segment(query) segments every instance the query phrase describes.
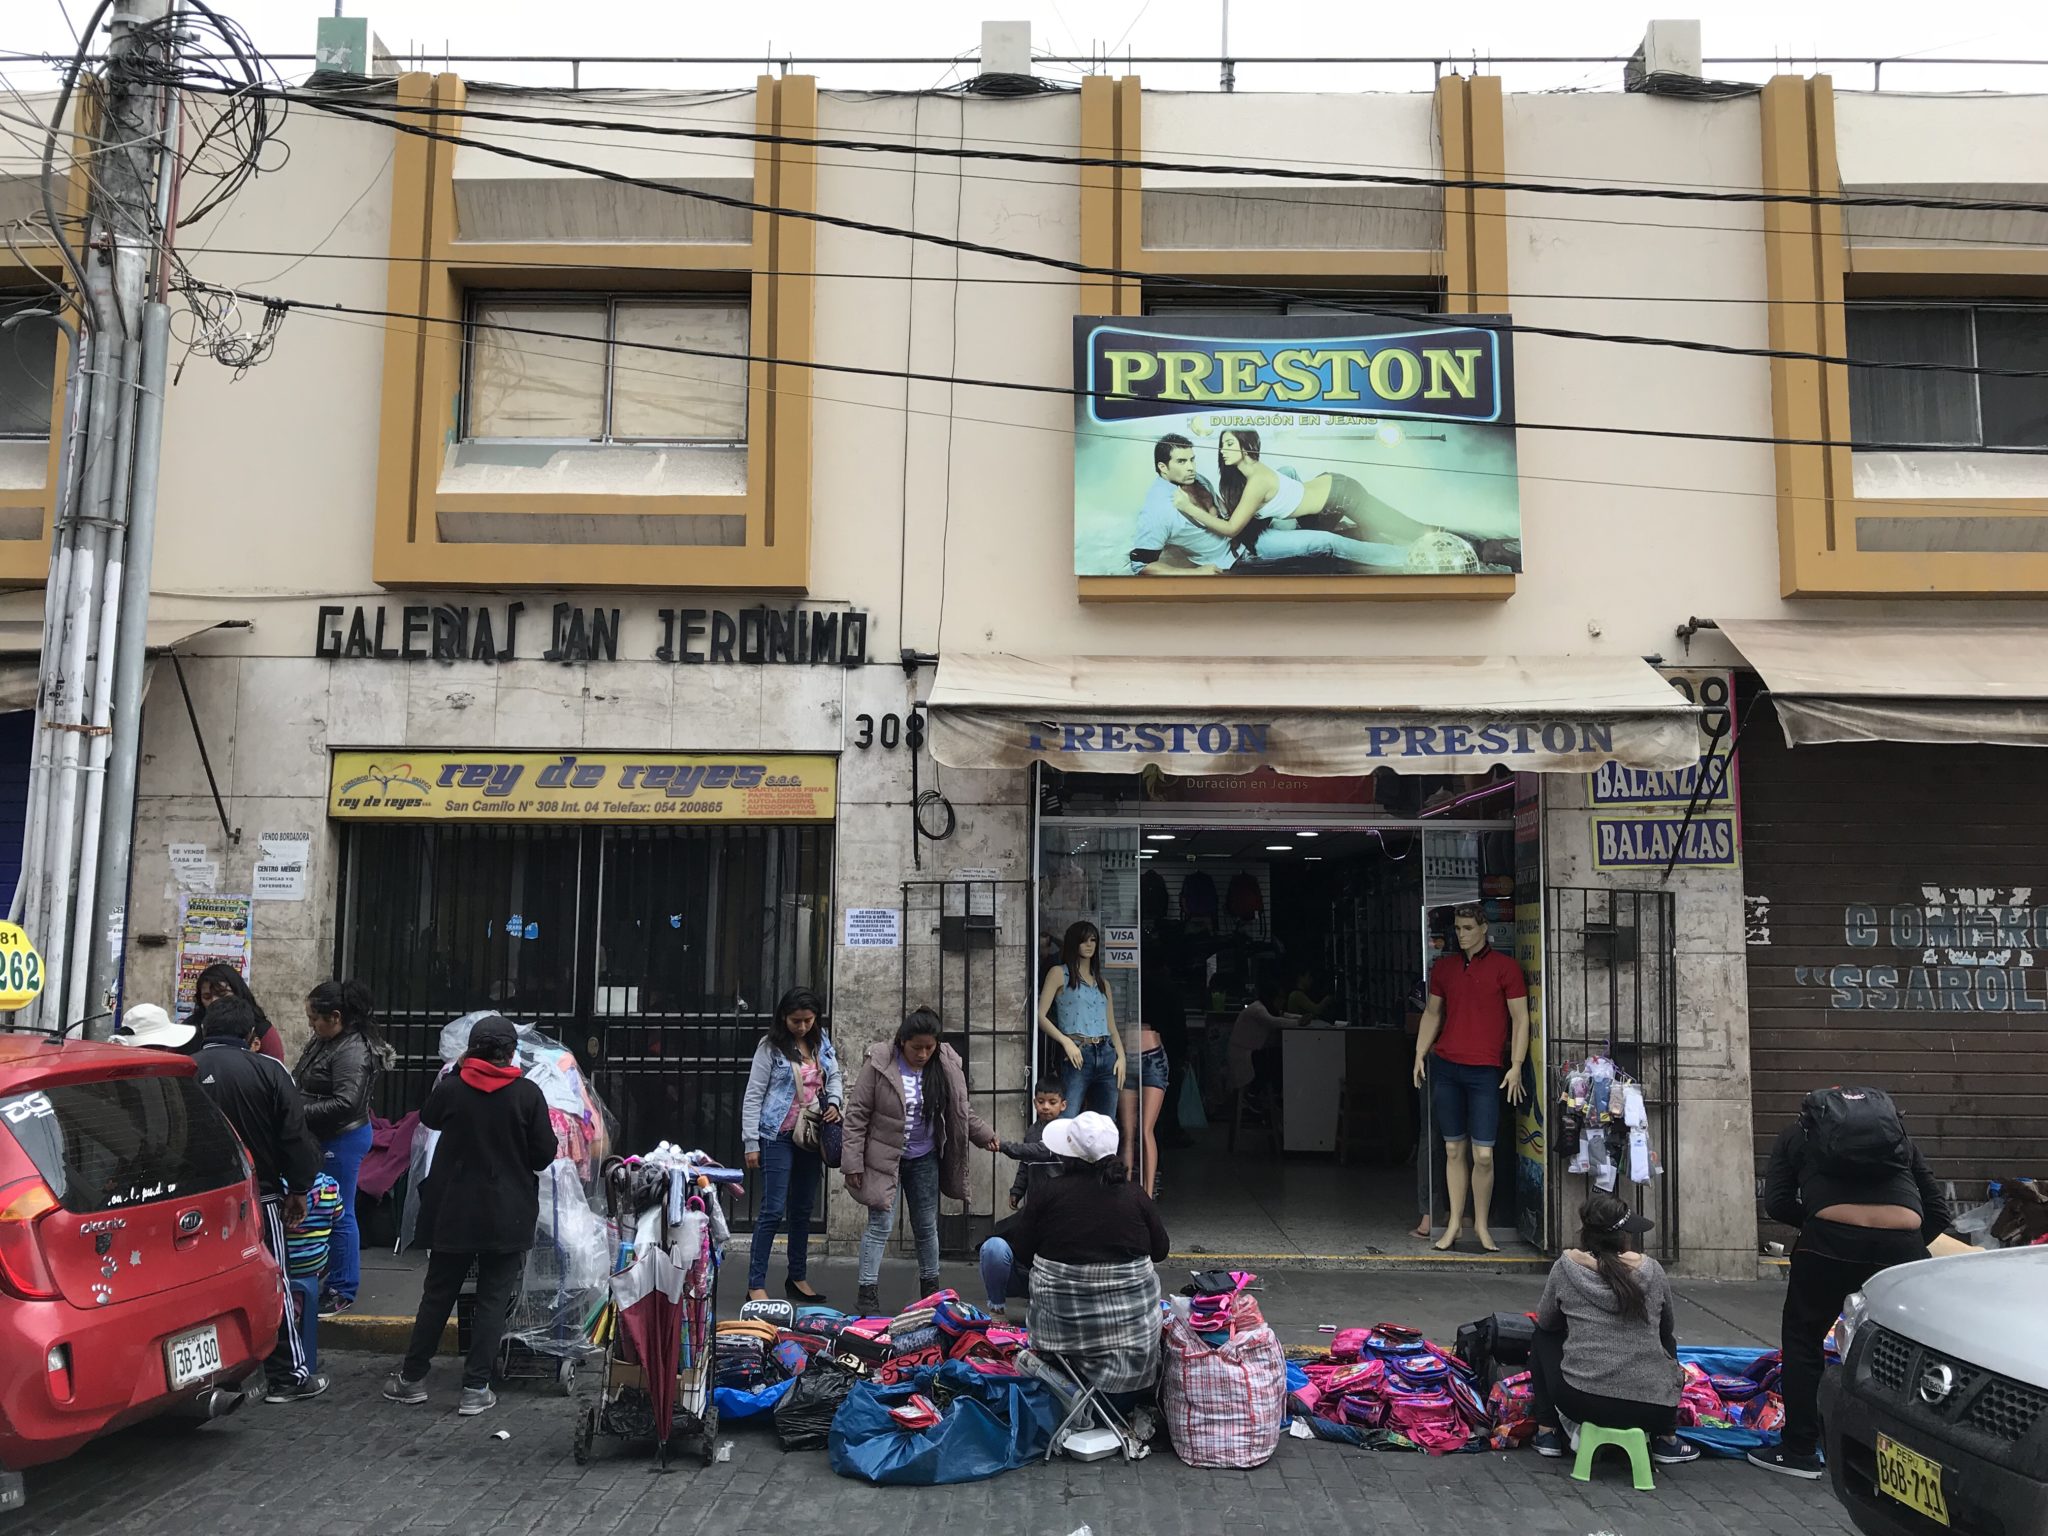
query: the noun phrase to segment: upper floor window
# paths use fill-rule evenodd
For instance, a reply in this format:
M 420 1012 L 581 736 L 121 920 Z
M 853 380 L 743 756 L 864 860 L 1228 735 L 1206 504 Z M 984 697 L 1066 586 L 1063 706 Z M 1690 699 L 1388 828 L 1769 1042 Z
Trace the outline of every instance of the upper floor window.
M 0 323 L 23 315 L 11 328 L 0 328 L 0 440 L 47 440 L 51 427 L 51 413 L 56 379 L 57 329 L 52 319 L 31 312 L 48 309 L 43 295 L 0 292 Z
M 1149 286 L 1143 293 L 1144 314 L 1157 317 L 1190 316 L 1329 315 L 1355 311 L 1363 307 L 1378 311 L 1391 310 L 1425 316 L 1435 313 L 1439 305 L 1434 298 L 1418 298 L 1406 292 L 1396 295 L 1333 294 L 1329 300 L 1320 302 L 1310 297 L 1293 299 L 1223 288 L 1209 288 L 1191 285 Z
M 1951 450 L 2003 447 L 2048 447 L 2048 377 L 2016 378 L 1961 372 L 1850 367 L 1851 425 L 1857 442 L 1918 445 Z M 1921 363 L 2048 372 L 2048 305 L 1952 304 L 1849 306 L 1846 334 L 1848 356 L 1870 362 Z
M 729 296 L 550 295 L 476 295 L 468 307 L 464 437 L 475 440 L 734 446 L 746 443 L 749 321 L 747 301 Z

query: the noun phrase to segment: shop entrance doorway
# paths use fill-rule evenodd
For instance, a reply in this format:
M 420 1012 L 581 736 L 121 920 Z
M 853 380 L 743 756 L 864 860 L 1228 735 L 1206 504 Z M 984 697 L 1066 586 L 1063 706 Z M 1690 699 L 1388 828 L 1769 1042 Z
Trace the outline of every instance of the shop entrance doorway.
M 422 825 L 355 824 L 347 828 L 335 964 L 368 984 L 399 1061 L 383 1081 L 384 1112 L 396 1116 L 418 1107 L 440 1063 L 436 1051 L 441 1027 L 469 1010 L 491 1009 L 544 1030 L 574 1050 L 621 1124 L 622 1145 L 643 1148 L 676 1138 L 737 1163 L 741 1150 L 740 1108 L 749 1060 L 777 998 L 794 985 L 827 992 L 832 829 L 829 825 L 560 825 L 437 823 Z
M 1537 881 L 1534 845 L 1517 843 L 1515 779 L 1452 786 L 1397 806 L 1147 804 L 1140 795 L 1101 802 L 1070 777 L 1040 803 L 1035 912 L 1042 984 L 1072 923 L 1091 922 L 1103 933 L 1103 974 L 1131 1064 L 1155 1041 L 1167 1057 L 1165 1093 L 1125 1092 L 1120 1111 L 1139 1177 L 1152 1176 L 1176 1252 L 1280 1260 L 1422 1256 L 1433 1250 L 1413 1233 L 1427 1208 L 1440 1236 L 1446 1211 L 1440 1145 L 1432 1159 L 1411 1070 L 1430 960 L 1449 944 L 1452 909 L 1469 901 L 1484 905 L 1494 947 L 1516 954 L 1519 915 L 1540 947 L 1541 903 L 1530 919 L 1517 894 Z M 1545 1238 L 1540 1124 L 1527 1177 L 1518 1153 L 1527 1127 L 1504 1113 L 1490 1231 L 1506 1254 L 1535 1258 Z M 1040 1077 L 1060 1077 L 1061 1052 L 1042 1039 L 1036 1058 Z M 1541 1081 L 1540 1038 L 1531 1048 L 1530 1085 Z M 1458 1251 L 1479 1251 L 1468 1228 Z M 1344 796 L 1342 780 L 1321 794 Z

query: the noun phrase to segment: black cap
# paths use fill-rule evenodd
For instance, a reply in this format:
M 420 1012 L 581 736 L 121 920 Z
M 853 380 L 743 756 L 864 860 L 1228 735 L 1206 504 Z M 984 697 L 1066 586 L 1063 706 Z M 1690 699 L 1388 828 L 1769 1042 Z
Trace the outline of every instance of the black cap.
M 1609 1226 L 1608 1230 L 1625 1232 L 1639 1236 L 1654 1230 L 1655 1223 L 1647 1217 L 1637 1212 L 1628 1212 Z
M 469 1036 L 467 1050 L 471 1054 L 501 1054 L 517 1046 L 517 1025 L 500 1015 L 490 1015 L 476 1021 Z

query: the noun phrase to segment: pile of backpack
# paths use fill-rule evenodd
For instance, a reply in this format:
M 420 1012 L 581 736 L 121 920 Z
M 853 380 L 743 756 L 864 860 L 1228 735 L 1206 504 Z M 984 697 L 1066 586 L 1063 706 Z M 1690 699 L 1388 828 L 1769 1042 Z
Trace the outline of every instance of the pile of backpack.
M 1015 1377 L 1014 1356 L 1029 1341 L 1024 1329 L 996 1323 L 948 1289 L 915 1302 L 897 1317 L 857 1318 L 823 1305 L 799 1307 L 776 1301 L 747 1302 L 738 1318 L 719 1322 L 713 1351 L 716 1396 L 722 1420 L 733 1422 L 772 1415 L 785 1449 L 823 1448 L 836 1407 L 860 1380 L 892 1385 L 918 1371 L 960 1360 L 981 1374 Z
M 1339 1439 L 1362 1447 L 1443 1454 L 1484 1448 L 1493 1425 L 1479 1372 L 1469 1363 L 1425 1338 L 1419 1331 L 1390 1323 L 1337 1332 L 1327 1360 L 1302 1367 L 1308 1383 L 1293 1393 L 1292 1404 L 1319 1438 Z

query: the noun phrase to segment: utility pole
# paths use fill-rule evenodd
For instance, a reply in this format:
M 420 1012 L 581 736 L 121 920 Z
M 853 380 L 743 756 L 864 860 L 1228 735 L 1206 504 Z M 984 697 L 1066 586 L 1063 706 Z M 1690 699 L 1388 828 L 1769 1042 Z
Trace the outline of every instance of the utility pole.
M 70 380 L 66 449 L 56 503 L 24 864 L 13 910 L 45 957 L 45 990 L 23 1021 L 46 1032 L 108 1034 L 118 965 L 111 932 L 125 907 L 139 744 L 140 700 L 169 332 L 164 255 L 176 173 L 177 93 L 170 85 L 180 47 L 169 23 L 173 0 L 115 0 L 111 10 L 98 122 L 81 135 L 90 189 L 83 242 L 52 224 L 77 285 L 81 319 Z M 60 102 L 82 100 L 75 71 Z M 53 132 L 69 137 L 72 124 L 59 120 Z

